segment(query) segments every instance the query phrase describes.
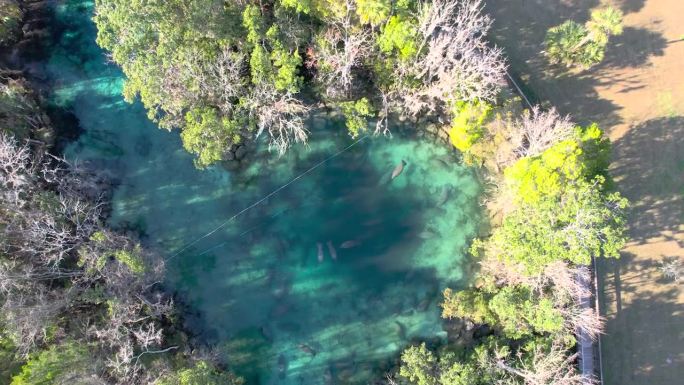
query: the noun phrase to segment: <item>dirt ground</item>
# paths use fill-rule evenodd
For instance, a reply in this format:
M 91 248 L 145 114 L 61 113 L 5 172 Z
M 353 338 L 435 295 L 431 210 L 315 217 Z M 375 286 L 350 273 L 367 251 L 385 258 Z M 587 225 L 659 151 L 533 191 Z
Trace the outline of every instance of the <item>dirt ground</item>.
M 665 280 L 658 268 L 663 258 L 677 258 L 684 264 L 684 0 L 486 0 L 488 12 L 495 17 L 494 40 L 504 48 L 509 59 L 511 74 L 525 83 L 525 92 L 540 101 L 547 101 L 580 123 L 598 122 L 609 134 L 614 146 L 612 173 L 618 188 L 631 202 L 629 225 L 630 240 L 619 261 L 605 261 L 598 265 L 602 312 L 607 320 L 606 335 L 601 338 L 605 385 L 668 385 L 684 383 L 684 284 Z M 625 32 L 611 40 L 604 62 L 588 70 L 571 72 L 548 65 L 541 53 L 546 29 L 569 19 L 584 23 L 589 17 L 590 9 L 608 4 L 621 8 L 625 14 Z

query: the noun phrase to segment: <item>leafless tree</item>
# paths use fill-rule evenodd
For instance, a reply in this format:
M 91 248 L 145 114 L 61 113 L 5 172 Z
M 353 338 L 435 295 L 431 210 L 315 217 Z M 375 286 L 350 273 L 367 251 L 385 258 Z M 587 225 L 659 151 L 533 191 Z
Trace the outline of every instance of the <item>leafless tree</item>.
M 255 116 L 258 128 L 257 137 L 267 131 L 269 138 L 269 148 L 277 151 L 282 156 L 293 143 L 307 144 L 308 132 L 305 126 L 305 120 L 310 110 L 308 106 L 288 92 L 284 93 L 277 91 L 274 87 L 267 85 L 256 85 L 248 102 L 250 110 Z
M 590 272 L 588 267 L 582 265 L 572 267 L 566 262 L 561 260 L 552 262 L 545 267 L 543 274 L 540 278 L 541 283 L 536 286 L 540 287 L 548 283 L 553 285 L 554 296 L 562 297 L 558 300 L 571 299 L 574 303 L 578 303 L 583 298 L 591 297 L 591 291 L 587 284 L 590 280 Z
M 671 280 L 675 282 L 679 282 L 681 280 L 683 268 L 682 263 L 680 259 L 676 257 L 672 257 L 670 258 L 666 258 L 662 261 L 660 263 L 659 269 L 662 273 L 665 278 Z
M 536 346 L 533 351 L 522 354 L 515 358 L 508 356 L 494 356 L 492 366 L 510 374 L 522 380 L 525 385 L 585 385 L 594 381 L 584 377 L 576 368 L 575 361 L 577 358 L 577 354 L 567 355 L 567 347 L 558 342 L 553 342 L 548 349 L 541 346 Z
M 202 95 L 206 95 L 206 99 L 217 106 L 225 116 L 229 116 L 233 113 L 237 99 L 246 92 L 245 85 L 245 77 L 247 69 L 246 65 L 247 61 L 243 54 L 234 51 L 229 47 L 225 47 L 218 56 L 215 61 L 206 65 L 207 68 L 195 72 L 198 80 L 198 86 Z
M 61 290 L 51 290 L 41 285 L 30 285 L 31 282 L 24 282 L 21 291 L 6 293 L 1 307 L 3 323 L 13 336 L 13 341 L 19 355 L 25 357 L 39 344 L 47 337 L 49 324 L 63 311 L 66 303 Z
M 34 156 L 28 144 L 21 145 L 5 134 L 0 134 L 0 194 L 4 208 L 10 212 L 0 218 L 0 222 L 4 222 L 5 247 L 26 257 L 30 256 L 34 262 L 40 262 L 43 267 L 58 268 L 59 262 L 93 232 L 99 219 L 102 203 L 97 201 L 93 202 L 83 198 L 74 190 L 75 186 L 68 187 L 62 182 L 58 182 L 54 193 L 44 193 L 40 190 L 65 175 L 58 164 L 52 164 L 43 160 L 38 155 Z M 50 206 L 49 210 L 39 206 Z
M 348 96 L 354 80 L 353 70 L 361 65 L 363 59 L 370 53 L 372 46 L 372 40 L 370 30 L 353 26 L 354 4 L 351 0 L 345 0 L 344 5 L 346 11 L 342 17 L 332 17 L 327 21 L 328 26 L 321 34 L 315 52 L 315 59 L 318 72 L 322 79 L 322 83 L 326 85 L 326 93 L 332 98 Z
M 585 335 L 592 340 L 596 340 L 601 333 L 602 335 L 604 328 L 604 319 L 597 313 L 593 307 L 589 306 L 580 306 L 576 305 L 562 308 L 561 310 L 566 320 L 566 327 L 567 331 L 579 336 L 581 334 Z
M 17 206 L 24 204 L 26 198 L 24 195 L 31 186 L 31 178 L 34 172 L 31 160 L 31 151 L 28 145 L 24 144 L 22 145 L 18 144 L 14 138 L 0 131 L 0 188 L 3 195 L 2 200 Z
M 569 116 L 560 116 L 554 107 L 547 111 L 542 111 L 539 106 L 535 106 L 531 111 L 527 111 L 515 124 L 519 134 L 520 142 L 516 150 L 518 157 L 534 156 L 541 153 L 553 145 L 563 140 L 570 138 L 573 132 L 575 125 L 570 120 Z
M 0 263 L 0 318 L 13 337 L 19 353 L 25 356 L 45 341 L 48 327 L 68 313 L 74 323 L 83 323 L 84 337 L 95 343 L 99 352 L 109 357 L 106 364 L 109 375 L 129 383 L 140 383 L 142 363 L 138 358 L 142 355 L 164 352 L 160 320 L 170 314 L 173 309 L 172 301 L 155 288 L 163 272 L 163 261 L 143 249 L 129 237 L 106 230 L 101 226 L 102 185 L 85 170 L 71 167 L 59 159 L 42 156 L 42 150 L 35 151 L 4 134 L 0 134 L 0 237 L 2 248 Z M 98 311 L 72 312 L 76 309 L 98 307 L 108 305 L 105 318 Z M 57 339 L 62 329 L 57 328 Z
M 482 13 L 482 0 L 436 0 L 422 3 L 419 15 L 419 32 L 422 38 L 418 52 L 425 50 L 425 54 L 420 54 L 408 68 L 399 68 L 397 76 L 401 79 L 406 74 L 421 81 L 422 85 L 414 90 L 408 89 L 404 90 L 404 109 L 414 115 L 423 111 L 433 111 L 440 102 L 451 99 L 471 101 L 479 100 L 494 101 L 502 82 L 506 65 L 502 57 L 501 49 L 490 47 L 485 38 L 492 22 L 489 16 Z

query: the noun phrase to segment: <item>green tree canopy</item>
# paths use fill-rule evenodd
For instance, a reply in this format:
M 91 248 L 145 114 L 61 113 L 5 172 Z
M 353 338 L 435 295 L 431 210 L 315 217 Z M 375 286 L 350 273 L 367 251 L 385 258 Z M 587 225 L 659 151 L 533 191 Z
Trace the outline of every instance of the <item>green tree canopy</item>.
M 534 292 L 525 286 L 505 286 L 501 288 L 493 287 L 483 290 L 470 289 L 457 292 L 446 289 L 444 293 L 443 317 L 448 318 L 460 317 L 469 319 L 480 324 L 488 324 L 495 328 L 500 329 L 503 336 L 514 339 L 518 339 L 548 333 L 553 334 L 562 332 L 565 322 L 564 318 L 551 299 Z
M 489 48 L 483 39 L 492 21 L 480 12 L 481 0 L 448 0 L 437 2 L 420 2 L 413 0 L 273 0 L 236 2 L 185 0 L 153 1 L 96 0 L 95 22 L 98 28 L 97 44 L 110 51 L 126 76 L 123 92 L 127 101 L 140 98 L 150 117 L 165 129 L 179 128 L 185 148 L 197 156 L 197 166 L 202 167 L 220 161 L 237 142 L 254 140 L 262 135 L 268 137 L 269 147 L 283 154 L 293 143 L 304 143 L 309 139 L 304 119 L 318 98 L 343 110 L 348 102 L 355 102 L 354 109 L 341 111 L 350 117 L 352 137 L 360 130 L 359 118 L 379 114 L 378 127 L 385 129 L 389 115 L 396 112 L 404 116 L 440 112 L 448 108 L 448 100 L 495 100 L 504 68 L 500 50 Z M 356 103 L 364 98 L 369 102 L 361 106 Z
M 537 156 L 522 158 L 504 171 L 506 181 L 513 194 L 515 200 L 530 203 L 535 203 L 547 197 L 560 197 L 566 188 L 570 188 L 576 183 L 590 180 L 596 175 L 605 175 L 608 164 L 610 149 L 609 141 L 603 137 L 602 131 L 595 123 L 585 128 L 576 128 L 575 137 L 559 142 Z
M 590 67 L 602 61 L 610 36 L 622 34 L 622 12 L 611 7 L 605 9 L 592 11 L 590 20 L 584 25 L 579 24 L 575 21 L 569 20 L 560 25 L 550 28 L 547 33 L 545 41 L 547 57 L 554 63 L 560 63 L 569 67 L 575 65 L 586 68 Z
M 363 132 L 367 131 L 368 122 L 367 119 L 372 116 L 373 116 L 374 110 L 368 99 L 364 97 L 358 100 L 339 103 L 345 119 L 345 123 L 349 134 L 352 138 L 356 138 Z
M 21 368 L 21 372 L 12 379 L 11 385 L 48 385 L 64 383 L 79 385 L 91 384 L 101 370 L 101 365 L 90 351 L 88 347 L 74 343 L 67 343 L 62 345 L 53 346 L 30 357 L 26 364 Z
M 155 385 L 241 385 L 245 382 L 240 378 L 227 371 L 218 370 L 214 365 L 206 361 L 199 361 L 192 367 L 178 370 L 163 377 L 156 382 Z
M 565 189 L 565 193 L 559 197 L 548 196 L 534 203 L 524 204 L 509 214 L 504 220 L 502 226 L 495 231 L 492 241 L 501 252 L 501 257 L 515 263 L 522 263 L 530 274 L 536 274 L 542 271 L 546 265 L 554 261 L 561 260 L 584 265 L 590 264 L 592 256 L 617 258 L 626 238 L 624 231 L 626 200 L 617 193 L 603 194 L 601 190 L 602 178 L 598 177 L 593 182 L 579 182 Z

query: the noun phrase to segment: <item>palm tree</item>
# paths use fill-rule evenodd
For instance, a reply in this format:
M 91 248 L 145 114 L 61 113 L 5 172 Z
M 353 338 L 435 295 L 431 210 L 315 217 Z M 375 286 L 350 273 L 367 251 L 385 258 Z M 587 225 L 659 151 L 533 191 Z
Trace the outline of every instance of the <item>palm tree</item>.
M 574 21 L 570 20 L 548 30 L 545 41 L 546 49 L 545 53 L 553 63 L 562 63 L 568 66 L 577 65 L 588 67 L 599 62 L 603 59 L 605 48 L 611 35 L 618 35 L 623 32 L 622 21 L 623 13 L 609 6 L 605 9 L 592 11 L 590 20 L 584 26 Z
M 610 35 L 621 35 L 623 31 L 622 21 L 623 15 L 622 11 L 609 7 L 603 10 L 594 10 L 591 14 L 591 20 L 587 22 L 585 26 L 589 32 L 588 36 L 590 36 L 591 40 L 598 43 L 607 44 Z

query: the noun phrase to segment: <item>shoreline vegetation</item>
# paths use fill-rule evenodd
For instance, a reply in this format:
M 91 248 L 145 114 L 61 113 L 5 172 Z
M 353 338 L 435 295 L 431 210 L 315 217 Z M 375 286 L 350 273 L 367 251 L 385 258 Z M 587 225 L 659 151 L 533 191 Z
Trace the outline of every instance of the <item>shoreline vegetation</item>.
M 624 241 L 626 200 L 614 191 L 607 170 L 611 147 L 598 125 L 579 127 L 553 110 L 525 109 L 504 85 L 505 63 L 501 49 L 491 47 L 485 37 L 492 21 L 482 10 L 482 0 L 330 0 L 238 2 L 175 0 L 147 3 L 124 0 L 95 0 L 99 43 L 127 75 L 124 94 L 128 102 L 140 97 L 149 114 L 163 129 L 179 128 L 185 149 L 195 154 L 198 168 L 228 160 L 261 135 L 280 155 L 292 145 L 309 140 L 304 121 L 318 102 L 344 115 L 349 136 L 389 133 L 391 116 L 423 122 L 432 130 L 444 130 L 464 161 L 479 170 L 486 189 L 482 204 L 491 215 L 490 233 L 474 240 L 469 251 L 481 268 L 469 287 L 461 291 L 445 290 L 442 309 L 449 333 L 448 345 L 417 344 L 404 349 L 396 367 L 377 383 L 430 385 L 529 384 L 577 385 L 587 383 L 576 367 L 576 337 L 580 332 L 595 338 L 601 331 L 601 320 L 594 310 L 580 307 L 579 299 L 588 296 L 584 281 L 592 257 L 617 258 Z M 148 384 L 239 384 L 243 381 L 215 361 L 209 349 L 193 349 L 179 325 L 179 311 L 158 283 L 164 268 L 159 256 L 144 250 L 131 235 L 113 232 L 102 225 L 108 203 L 106 180 L 48 154 L 55 134 L 31 93 L 20 79 L 3 77 L 0 104 L 0 191 L 2 195 L 0 269 L 0 364 L 11 369 L 0 373 L 0 381 L 12 379 L 10 384 L 77 383 Z M 19 33 L 22 9 L 13 0 L 0 0 L 1 33 Z M 1 35 L 2 44 L 17 40 Z
M 154 6 L 126 1 L 97 0 L 94 19 L 98 29 L 97 43 L 110 52 L 112 60 L 120 66 L 126 76 L 124 95 L 128 102 L 140 98 L 150 117 L 164 129 L 178 128 L 185 148 L 196 156 L 196 165 L 203 167 L 233 157 L 233 150 L 264 136 L 270 148 L 281 155 L 293 144 L 305 144 L 310 136 L 304 121 L 316 104 L 322 104 L 343 114 L 351 138 L 369 133 L 389 133 L 388 119 L 392 113 L 403 118 L 430 118 L 436 121 L 447 119 L 453 104 L 462 101 L 494 101 L 499 91 L 505 64 L 500 50 L 487 45 L 486 34 L 491 24 L 490 18 L 481 13 L 481 0 L 394 1 L 384 0 L 340 1 L 336 0 L 239 2 L 211 2 L 167 1 Z M 375 128 L 368 129 L 369 120 L 376 121 Z
M 78 384 L 241 384 L 242 380 L 222 368 L 211 350 L 194 344 L 182 330 L 182 311 L 161 286 L 165 262 L 159 256 L 143 248 L 134 234 L 111 231 L 104 224 L 109 211 L 111 183 L 93 171 L 68 163 L 56 155 L 57 134 L 41 105 L 40 97 L 20 71 L 2 68 L 0 72 L 0 314 L 0 383 L 16 385 L 69 383 Z M 0 5 L 0 49 L 7 50 L 34 31 L 22 31 L 23 4 L 8 0 L 1 0 Z

